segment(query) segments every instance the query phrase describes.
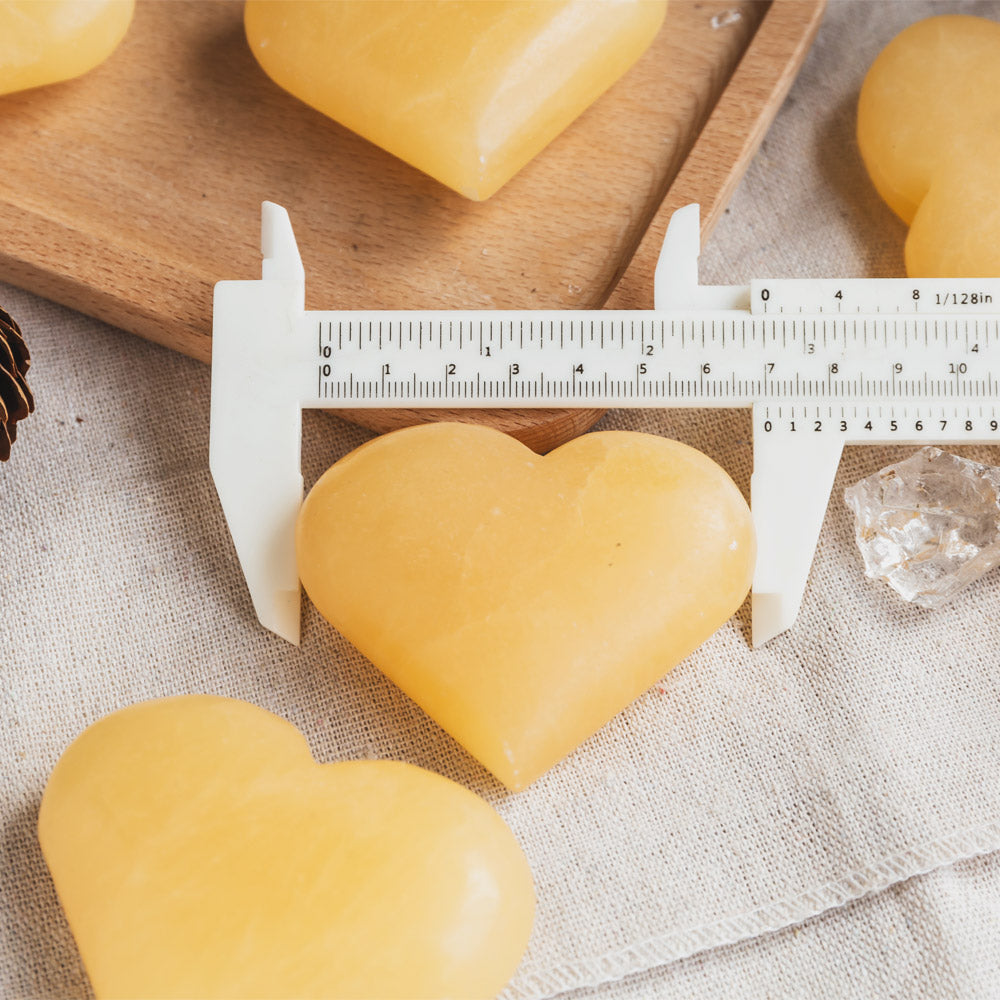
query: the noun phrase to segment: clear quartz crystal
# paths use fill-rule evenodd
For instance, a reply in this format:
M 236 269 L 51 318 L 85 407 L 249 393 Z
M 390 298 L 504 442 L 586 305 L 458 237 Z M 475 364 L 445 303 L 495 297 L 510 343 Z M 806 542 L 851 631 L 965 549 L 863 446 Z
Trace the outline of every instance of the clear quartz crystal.
M 854 511 L 856 536 L 868 577 L 883 579 L 906 600 L 925 607 L 938 607 L 952 598 L 956 593 L 1000 563 L 1000 470 L 953 456 L 933 447 L 925 447 L 908 459 L 885 468 L 844 491 L 845 503 Z

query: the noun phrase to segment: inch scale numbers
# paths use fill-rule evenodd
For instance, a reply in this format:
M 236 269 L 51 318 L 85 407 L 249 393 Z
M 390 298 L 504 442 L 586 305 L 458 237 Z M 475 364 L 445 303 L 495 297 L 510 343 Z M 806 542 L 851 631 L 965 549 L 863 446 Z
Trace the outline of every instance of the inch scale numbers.
M 386 313 L 313 313 L 316 373 L 315 405 L 364 407 L 394 405 L 545 406 L 577 404 L 591 406 L 746 406 L 760 400 L 901 401 L 956 400 L 961 404 L 995 398 L 1000 392 L 1000 322 L 997 317 L 949 317 L 938 314 L 926 319 L 758 317 L 726 312 L 688 320 L 656 312 L 549 313 Z
M 964 314 L 997 314 L 1000 310 L 1000 299 L 995 281 L 987 282 L 945 279 L 925 279 L 918 281 L 899 279 L 872 279 L 845 281 L 834 279 L 812 279 L 805 281 L 795 279 L 775 280 L 755 280 L 751 282 L 751 307 L 754 314 L 805 313 L 820 315 L 832 314 L 907 315 L 938 315 L 952 311 L 960 311 Z
M 657 268 L 653 311 L 523 312 L 307 312 L 304 308 L 304 275 L 288 216 L 276 205 L 264 203 L 262 281 L 221 281 L 215 288 L 210 465 L 261 623 L 294 642 L 298 639 L 300 596 L 294 553 L 294 522 L 303 492 L 300 468 L 301 409 L 350 407 L 752 407 L 754 466 L 750 494 L 758 545 L 752 602 L 754 645 L 763 643 L 794 624 L 842 449 L 846 443 L 966 443 L 1000 440 L 1000 281 L 758 280 L 746 286 L 704 287 L 697 283 L 699 236 L 697 205 L 674 213 Z

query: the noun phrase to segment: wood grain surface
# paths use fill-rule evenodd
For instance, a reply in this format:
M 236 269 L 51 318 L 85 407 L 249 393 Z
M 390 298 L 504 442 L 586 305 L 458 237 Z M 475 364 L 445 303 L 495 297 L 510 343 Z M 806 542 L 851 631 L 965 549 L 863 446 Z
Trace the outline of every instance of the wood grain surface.
M 631 71 L 495 196 L 483 204 L 466 200 L 292 98 L 267 79 L 250 54 L 242 30 L 242 4 L 223 0 L 141 0 L 125 41 L 106 63 L 78 80 L 0 98 L 0 278 L 202 360 L 210 357 L 212 287 L 217 280 L 259 276 L 259 203 L 270 199 L 288 208 L 305 265 L 307 308 L 598 308 L 624 276 L 614 305 L 651 306 L 651 272 L 668 209 L 691 199 L 702 203 L 706 227 L 712 223 L 782 99 L 817 27 L 824 0 L 727 1 L 673 0 L 658 39 Z M 600 414 L 592 410 L 465 410 L 459 418 L 489 421 L 543 451 L 587 428 Z M 439 419 L 449 412 L 394 410 L 344 414 L 378 430 L 422 419 Z

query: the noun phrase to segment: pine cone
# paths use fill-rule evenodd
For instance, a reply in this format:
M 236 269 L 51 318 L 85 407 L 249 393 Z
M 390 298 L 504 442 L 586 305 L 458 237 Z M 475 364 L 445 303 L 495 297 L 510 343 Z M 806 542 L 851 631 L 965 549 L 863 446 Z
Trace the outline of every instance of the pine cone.
M 16 437 L 16 423 L 34 410 L 34 399 L 24 377 L 30 365 L 29 353 L 17 324 L 10 315 L 0 308 L 0 462 L 9 459 L 11 445 Z

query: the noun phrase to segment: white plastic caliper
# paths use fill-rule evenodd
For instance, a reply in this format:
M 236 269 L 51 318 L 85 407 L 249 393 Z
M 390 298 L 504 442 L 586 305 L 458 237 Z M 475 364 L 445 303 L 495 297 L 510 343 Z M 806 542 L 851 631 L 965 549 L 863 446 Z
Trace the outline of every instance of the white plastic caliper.
M 696 204 L 674 213 L 656 268 L 653 311 L 305 311 L 304 272 L 287 212 L 266 202 L 262 214 L 262 279 L 219 282 L 214 298 L 210 466 L 258 617 L 264 626 L 296 644 L 299 638 L 300 590 L 295 558 L 294 525 L 303 494 L 300 460 L 302 407 L 752 407 L 753 436 L 752 512 L 759 546 L 752 596 L 752 643 L 760 645 L 793 625 L 799 608 L 844 443 L 967 443 L 1000 440 L 1000 280 L 929 280 L 887 279 L 754 281 L 747 286 L 703 287 L 698 284 L 699 218 Z

